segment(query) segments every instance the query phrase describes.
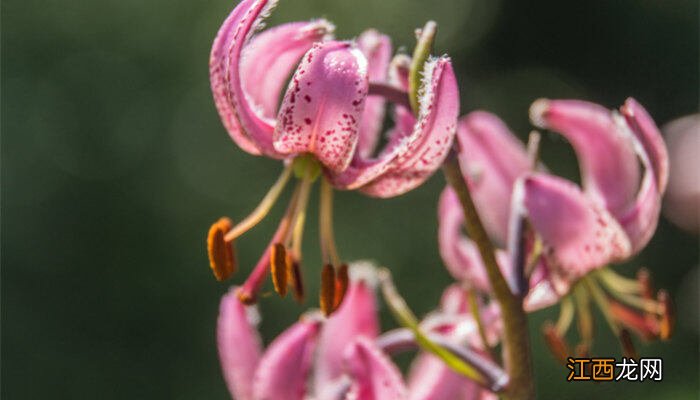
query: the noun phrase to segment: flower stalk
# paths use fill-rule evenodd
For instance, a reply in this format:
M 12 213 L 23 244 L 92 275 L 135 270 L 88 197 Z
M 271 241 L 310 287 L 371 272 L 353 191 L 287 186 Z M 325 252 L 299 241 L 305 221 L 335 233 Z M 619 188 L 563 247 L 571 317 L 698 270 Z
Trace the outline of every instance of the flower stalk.
M 493 294 L 501 309 L 504 326 L 503 349 L 506 370 L 510 378 L 510 382 L 503 394 L 503 398 L 511 400 L 519 399 L 535 399 L 535 393 L 532 359 L 528 329 L 528 322 L 521 297 L 513 294 L 498 266 L 495 255 L 495 250 L 482 223 L 459 165 L 457 155 L 453 152 L 447 158 L 443 166 L 443 172 L 447 181 L 452 187 L 458 196 L 465 216 L 465 225 L 467 232 L 476 244 L 486 269 L 489 282 L 493 290 Z

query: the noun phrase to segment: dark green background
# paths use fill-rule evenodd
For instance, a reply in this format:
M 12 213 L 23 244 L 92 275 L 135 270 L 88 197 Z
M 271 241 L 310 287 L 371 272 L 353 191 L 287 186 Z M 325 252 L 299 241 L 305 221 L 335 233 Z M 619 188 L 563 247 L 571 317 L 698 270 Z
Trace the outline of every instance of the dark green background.
M 216 358 L 214 331 L 219 298 L 229 287 L 212 279 L 203 246 L 209 224 L 223 214 L 238 220 L 253 208 L 281 169 L 277 162 L 247 155 L 230 142 L 216 115 L 208 85 L 208 55 L 215 32 L 235 2 L 231 1 L 128 0 L 4 0 L 2 12 L 2 399 L 200 399 L 228 398 Z M 337 24 L 338 37 L 349 38 L 372 26 L 391 34 L 397 46 L 412 47 L 412 30 L 432 18 L 441 25 L 436 48 L 452 55 L 462 89 L 463 112 L 481 108 L 499 113 L 522 138 L 531 129 L 526 118 L 529 104 L 538 97 L 578 97 L 617 107 L 630 94 L 642 102 L 660 123 L 696 110 L 698 95 L 698 2 L 693 0 L 541 1 L 283 0 L 269 23 L 324 16 Z M 556 310 L 539 311 L 531 320 L 540 398 L 698 398 L 697 297 L 697 276 L 688 274 L 697 263 L 697 237 L 687 236 L 662 219 L 655 239 L 629 267 L 649 265 L 659 285 L 669 289 L 678 303 L 680 324 L 674 341 L 641 347 L 644 355 L 664 357 L 664 382 L 644 384 L 592 384 L 564 382 L 566 370 L 550 358 L 538 333 L 542 321 L 556 316 Z M 340 250 L 346 259 L 373 258 L 393 269 L 399 288 L 420 314 L 429 311 L 450 279 L 441 264 L 436 247 L 435 204 L 444 183 L 439 175 L 417 190 L 393 200 L 373 200 L 352 192 L 337 195 L 336 227 Z M 262 300 L 264 337 L 268 340 L 314 303 L 314 296 L 302 307 L 272 295 Z M 238 242 L 242 270 L 232 281 L 241 282 L 261 252 L 281 211 L 279 206 L 273 216 Z M 553 171 L 574 178 L 578 170 L 568 145 L 558 137 L 545 134 L 543 157 Z M 307 280 L 315 294 L 318 263 L 316 217 L 312 211 L 305 243 Z M 620 356 L 614 339 L 601 322 L 596 354 Z M 387 328 L 393 323 L 383 310 Z

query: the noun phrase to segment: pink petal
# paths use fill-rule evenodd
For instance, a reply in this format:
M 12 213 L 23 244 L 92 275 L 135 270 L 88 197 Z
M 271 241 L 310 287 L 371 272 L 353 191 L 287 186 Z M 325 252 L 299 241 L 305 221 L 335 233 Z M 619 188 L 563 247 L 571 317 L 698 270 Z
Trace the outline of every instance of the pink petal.
M 224 22 L 219 31 L 213 43 L 209 62 L 211 88 L 213 93 L 214 101 L 222 121 L 229 134 L 234 141 L 240 148 L 249 153 L 256 155 L 262 154 L 257 146 L 245 131 L 241 128 L 229 96 L 229 89 L 227 85 L 226 71 L 228 62 L 227 55 L 227 50 L 232 36 L 235 31 L 242 15 L 250 5 L 250 1 L 244 0 L 234 9 Z
M 274 146 L 277 151 L 284 154 L 311 152 L 331 171 L 339 172 L 346 169 L 352 158 L 358 139 L 358 126 L 368 88 L 367 61 L 360 51 L 347 42 L 326 42 L 316 44 L 307 52 L 295 73 L 285 95 L 280 111 L 274 135 Z
M 544 174 L 533 174 L 518 182 L 515 191 L 522 190 L 523 203 L 530 222 L 543 241 L 546 247 L 545 256 L 551 261 L 550 270 L 555 290 L 559 293 L 567 292 L 571 284 L 590 271 L 627 257 L 630 253 L 630 244 L 625 233 L 615 219 L 601 206 L 587 198 L 575 184 L 561 178 Z
M 361 188 L 362 192 L 371 196 L 386 198 L 396 196 L 411 190 L 423 183 L 439 168 L 450 150 L 454 138 L 459 110 L 459 93 L 455 76 L 449 58 L 444 57 L 426 62 L 424 75 L 425 79 L 420 100 L 421 107 L 419 115 L 410 136 L 398 138 L 402 143 L 394 148 L 390 140 L 389 147 L 395 150 L 379 157 L 393 159 L 384 172 L 368 184 Z M 351 186 L 357 185 L 363 179 L 357 179 Z
M 637 159 L 628 136 L 621 131 L 615 121 L 610 110 L 589 102 L 573 100 L 549 100 L 541 99 L 532 104 L 529 116 L 535 125 L 562 133 L 571 143 L 578 157 L 585 192 L 614 214 L 626 208 L 633 200 L 637 192 L 640 174 Z
M 280 399 L 299 400 L 303 399 L 307 392 L 306 381 L 312 366 L 314 350 L 321 320 L 316 316 L 308 316 L 291 326 L 271 343 L 260 362 L 254 378 L 254 399 L 259 400 L 275 400 Z
M 321 41 L 335 29 L 328 21 L 320 19 L 308 22 L 295 22 L 285 24 L 268 29 L 253 37 L 243 50 L 243 55 L 240 66 L 245 91 L 254 104 L 258 106 L 262 115 L 267 118 L 275 118 L 279 106 L 281 91 L 303 55 L 316 42 Z
M 343 374 L 343 351 L 350 342 L 359 337 L 375 338 L 379 332 L 379 325 L 375 293 L 376 276 L 373 267 L 355 263 L 350 266 L 350 285 L 341 305 L 325 323 L 320 336 L 316 359 L 317 359 L 315 374 L 316 388 L 324 388 Z
M 258 114 L 255 105 L 251 103 L 243 87 L 243 78 L 241 72 L 241 57 L 246 42 L 262 21 L 261 16 L 266 15 L 274 3 L 267 0 L 243 0 L 231 13 L 222 25 L 212 47 L 210 62 L 210 78 L 217 108 L 227 129 L 234 139 L 244 150 L 249 151 L 251 144 L 258 148 L 258 152 L 270 157 L 283 158 L 272 146 L 272 134 L 274 130 L 274 122 Z
M 358 337 L 354 342 L 350 343 L 344 352 L 344 357 L 348 372 L 353 380 L 351 395 L 360 400 L 382 400 L 387 399 L 398 400 L 407 398 L 406 388 L 399 370 L 393 363 L 372 341 L 365 337 Z
M 637 102 L 630 98 L 621 109 L 634 136 L 630 139 L 635 143 L 635 149 L 644 166 L 645 171 L 641 186 L 634 202 L 629 209 L 619 213 L 616 216 L 630 238 L 633 253 L 640 251 L 649 241 L 654 234 L 658 221 L 661 205 L 661 198 L 668 182 L 668 153 L 660 132 L 649 115 Z
M 457 374 L 448 368 L 445 363 L 433 355 L 421 352 L 412 364 L 408 376 L 408 387 L 411 400 L 458 400 L 477 399 L 482 390 L 475 382 Z
M 461 168 L 471 187 L 473 198 L 486 229 L 492 238 L 499 244 L 505 244 L 508 228 L 508 216 L 510 212 L 510 199 L 515 180 L 522 174 L 529 171 L 531 162 L 523 145 L 500 119 L 491 113 L 475 111 L 460 119 L 457 131 L 457 138 L 459 145 L 459 159 Z
M 388 142 L 376 158 L 364 158 L 357 151 L 348 169 L 339 174 L 327 174 L 327 178 L 331 180 L 334 186 L 340 189 L 355 189 L 369 182 L 386 171 L 397 155 L 407 150 L 407 138 L 412 134 L 415 118 L 409 108 L 400 104 L 396 104 L 394 114 L 395 127 L 390 132 Z M 410 58 L 404 55 L 398 55 L 393 58 L 389 68 L 389 80 L 392 85 L 405 91 L 408 86 L 408 70 L 410 66 Z
M 439 203 L 438 216 L 438 243 L 441 256 L 448 270 L 455 279 L 466 282 L 473 287 L 483 292 L 490 292 L 490 286 L 480 254 L 474 242 L 468 238 L 462 232 L 464 218 L 459 201 L 455 192 L 448 186 L 441 195 Z M 508 275 L 510 274 L 508 255 L 502 251 L 497 251 L 496 257 L 502 272 Z
M 633 98 L 628 98 L 625 103 L 621 108 L 621 112 L 626 119 L 628 124 L 639 141 L 650 162 L 651 171 L 656 181 L 656 185 L 662 194 L 665 190 L 667 185 L 669 173 L 669 159 L 667 149 L 658 128 L 653 120 L 646 110 Z
M 387 81 L 387 76 L 392 50 L 391 41 L 389 37 L 380 33 L 375 30 L 371 29 L 362 33 L 357 39 L 357 45 L 368 60 L 368 77 L 370 82 L 379 82 L 383 83 Z M 385 112 L 385 100 L 379 96 L 369 96 L 365 102 L 365 107 L 362 115 L 360 124 L 357 151 L 360 156 L 364 158 L 371 157 L 379 139 Z
M 253 377 L 261 355 L 261 343 L 255 326 L 251 321 L 251 308 L 243 305 L 239 300 L 235 292 L 238 288 L 233 288 L 221 299 L 217 328 L 217 339 L 219 356 L 224 377 L 229 391 L 234 398 L 242 400 L 252 400 L 252 387 Z

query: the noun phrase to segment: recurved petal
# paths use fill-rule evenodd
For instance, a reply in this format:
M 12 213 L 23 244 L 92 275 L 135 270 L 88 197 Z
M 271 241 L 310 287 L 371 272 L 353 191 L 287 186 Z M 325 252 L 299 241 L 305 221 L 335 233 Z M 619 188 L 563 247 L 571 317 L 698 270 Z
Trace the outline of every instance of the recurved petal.
M 257 106 L 251 102 L 243 86 L 243 78 L 241 70 L 243 50 L 248 40 L 275 3 L 269 0 L 243 0 L 232 12 L 221 27 L 213 46 L 210 61 L 210 77 L 215 100 L 221 116 L 227 128 L 232 127 L 237 124 L 242 135 L 246 136 L 259 152 L 271 157 L 281 158 L 284 157 L 273 149 L 272 142 L 272 136 L 274 129 L 274 121 L 259 114 Z M 237 121 L 229 123 L 233 118 Z
M 306 152 L 313 153 L 326 168 L 332 171 L 339 172 L 346 169 L 352 158 L 358 139 L 358 127 L 368 89 L 367 61 L 360 51 L 350 43 L 333 41 L 315 44 L 306 54 L 294 75 L 285 95 L 280 110 L 274 136 L 274 146 L 278 152 L 286 154 Z
M 371 29 L 362 33 L 357 39 L 357 45 L 368 61 L 368 77 L 370 82 L 386 83 L 392 49 L 390 37 L 375 30 Z M 383 97 L 374 95 L 370 95 L 366 100 L 359 127 L 359 134 L 357 148 L 358 155 L 364 158 L 371 157 L 379 139 L 380 132 L 385 114 L 385 101 Z
M 554 100 L 540 99 L 533 103 L 530 109 L 530 117 L 534 125 L 559 132 L 565 136 L 573 146 L 580 164 L 584 189 L 588 194 L 615 215 L 629 206 L 636 196 L 640 178 L 640 174 L 637 158 L 628 136 L 620 130 L 610 110 L 589 102 L 574 100 Z
M 424 80 L 419 100 L 420 104 L 420 113 L 410 136 L 398 139 L 403 143 L 395 147 L 396 153 L 385 172 L 363 187 L 361 191 L 371 196 L 386 198 L 400 195 L 417 187 L 433 174 L 445 159 L 453 143 L 459 110 L 459 93 L 456 79 L 450 61 L 446 56 L 426 62 L 424 72 Z M 392 146 L 391 139 L 389 145 Z
M 642 105 L 632 98 L 628 98 L 625 103 L 621 108 L 621 113 L 625 118 L 632 131 L 640 143 L 649 160 L 652 173 L 656 181 L 656 185 L 662 195 L 665 190 L 667 185 L 669 173 L 669 159 L 666 146 L 659 130 L 654 121 Z
M 661 199 L 668 180 L 668 153 L 660 132 L 649 115 L 637 102 L 630 98 L 621 109 L 626 121 L 618 116 L 618 122 L 623 130 L 630 133 L 630 139 L 645 170 L 640 189 L 635 200 L 628 209 L 617 214 L 617 218 L 629 237 L 632 245 L 632 254 L 641 250 L 649 241 L 656 230 L 661 206 Z M 630 130 L 623 129 L 628 125 Z
M 315 379 L 317 388 L 322 388 L 330 384 L 343 374 L 343 351 L 349 343 L 358 337 L 375 338 L 379 332 L 379 324 L 375 294 L 376 278 L 375 267 L 365 262 L 357 262 L 350 265 L 350 285 L 343 301 L 340 306 L 325 323 L 320 336 L 316 359 Z
M 631 251 L 629 239 L 622 228 L 607 210 L 585 196 L 576 185 L 562 178 L 544 174 L 531 174 L 516 182 L 516 191 L 522 190 L 522 197 L 514 195 L 514 198 L 522 198 L 528 219 L 546 246 L 545 255 L 549 262 L 551 278 L 555 290 L 561 294 L 567 292 L 570 285 L 590 271 L 627 257 Z
M 273 400 L 280 399 L 299 400 L 303 399 L 307 392 L 306 381 L 312 366 L 314 349 L 321 321 L 319 316 L 313 315 L 304 317 L 285 331 L 272 342 L 261 359 L 254 378 L 254 400 Z
M 365 337 L 358 337 L 354 342 L 350 343 L 344 352 L 344 358 L 347 370 L 353 381 L 349 398 L 354 398 L 362 400 L 375 400 L 392 399 L 399 400 L 407 398 L 407 391 L 400 372 L 390 359 L 369 339 Z
M 252 400 L 252 386 L 253 377 L 261 355 L 261 344 L 256 327 L 253 320 L 255 310 L 253 306 L 245 306 L 240 302 L 236 293 L 237 288 L 233 288 L 221 299 L 217 328 L 217 340 L 219 357 L 224 377 L 229 391 L 234 398 L 242 400 Z
M 494 240 L 501 245 L 505 244 L 508 230 L 508 217 L 510 213 L 510 200 L 514 183 L 519 176 L 529 171 L 531 162 L 523 145 L 497 116 L 483 111 L 475 111 L 460 119 L 457 130 L 457 140 L 459 144 L 459 160 L 462 171 L 470 186 L 474 201 L 487 231 Z
M 334 31 L 334 26 L 324 19 L 305 22 L 294 22 L 281 25 L 268 29 L 254 36 L 244 48 L 240 66 L 245 92 L 266 118 L 275 118 L 279 105 L 281 92 L 301 58 L 311 47 L 313 43 L 321 41 L 328 37 Z
M 215 104 L 223 124 L 231 137 L 240 148 L 249 153 L 257 155 L 262 153 L 246 131 L 242 129 L 230 98 L 229 87 L 227 83 L 226 71 L 228 63 L 228 47 L 244 13 L 251 4 L 251 0 L 243 0 L 231 13 L 223 23 L 212 45 L 209 64 L 210 74 L 210 82 Z

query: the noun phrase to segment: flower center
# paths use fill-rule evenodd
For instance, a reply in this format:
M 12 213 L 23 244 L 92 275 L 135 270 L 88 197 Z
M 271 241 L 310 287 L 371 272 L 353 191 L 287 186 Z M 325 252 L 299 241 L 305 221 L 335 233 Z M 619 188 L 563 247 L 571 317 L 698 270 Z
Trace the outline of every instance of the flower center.
M 279 177 L 254 211 L 233 228 L 231 220 L 225 217 L 218 220 L 210 229 L 207 241 L 207 246 L 211 267 L 217 280 L 221 281 L 229 278 L 236 269 L 235 256 L 233 248 L 234 241 L 263 220 L 279 198 L 293 174 L 297 179 L 296 186 L 288 204 L 287 209 L 266 249 L 255 267 L 238 292 L 239 299 L 247 304 L 254 303 L 268 273 L 270 272 L 274 289 L 280 296 L 285 297 L 290 286 L 298 303 L 304 301 L 304 288 L 301 269 L 303 235 L 310 193 L 316 180 L 322 175 L 322 165 L 313 155 L 304 154 L 289 162 Z M 347 266 L 342 263 L 337 251 L 333 231 L 332 198 L 334 189 L 326 179 L 321 178 L 319 217 L 320 245 L 324 266 L 321 273 L 320 307 L 327 316 L 338 308 L 341 303 L 348 285 Z

